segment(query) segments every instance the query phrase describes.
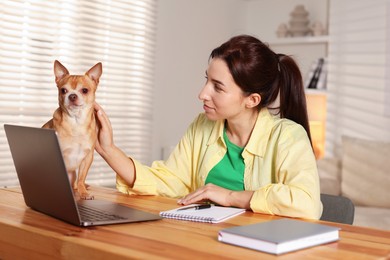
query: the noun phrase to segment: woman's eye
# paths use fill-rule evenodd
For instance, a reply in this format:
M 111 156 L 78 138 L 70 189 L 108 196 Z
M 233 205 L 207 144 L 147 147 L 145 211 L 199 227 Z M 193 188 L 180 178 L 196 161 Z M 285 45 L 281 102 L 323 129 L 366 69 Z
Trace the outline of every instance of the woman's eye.
M 221 92 L 223 90 L 217 83 L 216 85 L 215 83 L 214 88 L 217 92 Z
M 68 92 L 66 88 L 61 88 L 61 92 L 62 94 L 66 94 Z
M 83 88 L 82 91 L 83 94 L 87 94 L 88 93 L 88 89 L 87 88 Z

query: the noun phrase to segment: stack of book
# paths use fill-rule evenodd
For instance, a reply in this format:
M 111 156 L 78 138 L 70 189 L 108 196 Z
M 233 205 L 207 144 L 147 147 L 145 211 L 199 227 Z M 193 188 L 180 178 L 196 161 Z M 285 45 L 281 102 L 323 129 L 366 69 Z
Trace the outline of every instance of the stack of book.
M 322 58 L 317 59 L 319 60 L 314 61 L 311 67 L 305 82 L 305 87 L 309 89 L 326 89 L 327 64 L 326 59 Z

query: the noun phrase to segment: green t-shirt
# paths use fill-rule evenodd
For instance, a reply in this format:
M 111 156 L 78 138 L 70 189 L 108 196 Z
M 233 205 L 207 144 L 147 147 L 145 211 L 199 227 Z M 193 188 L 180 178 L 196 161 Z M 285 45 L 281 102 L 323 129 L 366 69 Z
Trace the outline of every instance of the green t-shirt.
M 244 148 L 238 146 L 230 142 L 228 138 L 225 130 L 224 129 L 223 137 L 225 142 L 227 146 L 227 152 L 221 161 L 216 165 L 212 168 L 207 177 L 205 183 L 212 183 L 218 186 L 231 190 L 240 191 L 244 190 L 244 171 L 245 167 L 244 160 L 241 154 L 242 154 Z

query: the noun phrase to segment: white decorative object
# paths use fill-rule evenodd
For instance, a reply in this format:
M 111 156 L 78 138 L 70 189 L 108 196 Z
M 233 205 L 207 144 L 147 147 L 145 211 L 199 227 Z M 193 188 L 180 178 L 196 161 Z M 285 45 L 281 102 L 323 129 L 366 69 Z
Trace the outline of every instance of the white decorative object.
M 294 37 L 305 36 L 310 33 L 309 22 L 308 15 L 310 14 L 304 9 L 306 8 L 302 5 L 297 5 L 294 10 L 290 13 L 291 17 L 289 24 L 290 24 L 290 32 Z
M 289 35 L 289 31 L 287 25 L 285 23 L 281 23 L 278 27 L 277 32 L 276 30 L 277 37 L 282 38 L 284 38 L 288 36 Z
M 322 23 L 318 21 L 316 21 L 316 22 L 312 24 L 311 29 L 313 36 L 320 36 L 325 34 L 325 29 Z

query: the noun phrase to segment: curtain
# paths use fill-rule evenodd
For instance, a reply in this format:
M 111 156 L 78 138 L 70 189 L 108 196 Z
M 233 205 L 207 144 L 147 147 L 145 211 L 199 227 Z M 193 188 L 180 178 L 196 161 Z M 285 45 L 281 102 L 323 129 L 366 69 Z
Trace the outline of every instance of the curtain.
M 0 2 L 0 144 L 0 186 L 6 187 L 18 185 L 17 177 L 3 127 L 4 123 L 40 127 L 51 118 L 54 111 L 58 106 L 57 89 L 54 81 L 53 62 L 57 59 L 69 70 L 70 74 L 83 74 L 99 61 L 103 63 L 103 72 L 96 94 L 96 99 L 103 107 L 109 116 L 113 126 L 116 145 L 136 159 L 145 162 L 150 161 L 151 151 L 152 100 L 153 84 L 155 39 L 156 29 L 156 0 L 150 0 L 53 0 L 49 1 L 29 0 L 6 0 Z M 87 179 L 88 184 L 113 186 L 115 182 L 115 173 L 109 168 L 101 157 L 95 152 L 94 160 Z
M 327 88 L 328 102 L 326 140 L 326 154 L 330 156 L 342 156 L 341 137 L 345 135 L 366 139 L 385 141 L 390 141 L 390 128 L 389 77 L 390 29 L 390 0 L 384 0 L 373 1 L 367 0 L 352 0 L 336 1 L 332 0 L 330 4 L 329 49 L 329 64 Z

